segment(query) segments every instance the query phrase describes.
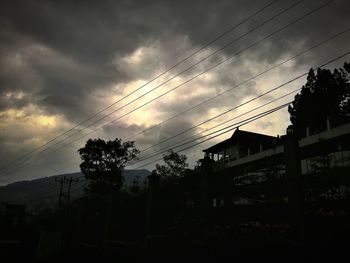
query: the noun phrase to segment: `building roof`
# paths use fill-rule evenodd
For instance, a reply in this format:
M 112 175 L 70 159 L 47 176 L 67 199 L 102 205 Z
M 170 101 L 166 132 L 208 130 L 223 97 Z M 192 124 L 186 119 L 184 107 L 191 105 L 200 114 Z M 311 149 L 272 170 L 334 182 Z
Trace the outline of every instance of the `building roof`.
M 204 150 L 203 151 L 203 152 L 216 153 L 222 151 L 223 149 L 233 145 L 237 145 L 237 142 L 246 142 L 250 143 L 259 142 L 273 142 L 277 137 L 262 134 L 246 131 L 240 130 L 238 127 L 234 132 L 230 138 L 223 141 Z

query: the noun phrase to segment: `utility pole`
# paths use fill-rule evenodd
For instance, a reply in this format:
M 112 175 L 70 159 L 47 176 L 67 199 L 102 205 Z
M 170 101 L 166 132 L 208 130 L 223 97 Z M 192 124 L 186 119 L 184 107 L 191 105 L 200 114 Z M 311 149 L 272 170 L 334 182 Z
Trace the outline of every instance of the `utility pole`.
M 301 171 L 300 158 L 299 147 L 297 138 L 293 135 L 289 135 L 286 139 L 284 146 L 284 153 L 286 168 L 286 172 L 288 187 L 288 200 L 290 213 L 290 217 L 292 230 L 292 234 L 294 234 L 294 237 L 300 240 L 304 237 L 303 219 L 304 205 L 304 198 L 302 176 Z
M 58 202 L 58 206 L 60 207 L 63 205 L 68 205 L 70 200 L 70 198 L 71 186 L 73 182 L 78 182 L 78 179 L 73 179 L 73 177 L 71 177 L 68 179 L 65 175 L 64 177 L 59 179 L 55 177 L 55 181 L 60 183 L 60 188 Z M 68 184 L 68 188 L 67 192 L 64 192 L 64 184 Z M 63 198 L 65 198 L 65 202 L 63 202 Z
M 209 244 L 209 234 L 211 221 L 212 197 L 212 191 L 211 186 L 213 178 L 212 179 L 213 171 L 213 161 L 210 157 L 206 155 L 202 162 L 201 171 L 200 194 L 200 220 L 199 224 L 200 228 L 199 239 L 205 244 Z
M 58 206 L 61 207 L 62 205 L 63 189 L 63 184 L 64 184 L 66 180 L 66 176 L 63 176 L 65 177 L 58 179 L 59 178 L 55 178 L 55 181 L 60 183 L 60 188 L 58 202 Z
M 160 182 L 161 178 L 157 173 L 154 169 L 149 177 L 148 175 L 148 195 L 146 215 L 146 226 L 145 230 L 146 230 L 145 240 L 146 246 L 149 246 L 152 242 L 152 236 L 159 233 L 158 220 L 160 219 L 158 218 L 159 212 L 159 202 L 158 204 Z
M 67 201 L 66 199 L 67 205 L 69 205 L 70 198 L 71 186 L 73 182 L 78 183 L 79 180 L 77 179 L 73 179 L 71 176 L 68 181 L 68 190 L 66 194 Z

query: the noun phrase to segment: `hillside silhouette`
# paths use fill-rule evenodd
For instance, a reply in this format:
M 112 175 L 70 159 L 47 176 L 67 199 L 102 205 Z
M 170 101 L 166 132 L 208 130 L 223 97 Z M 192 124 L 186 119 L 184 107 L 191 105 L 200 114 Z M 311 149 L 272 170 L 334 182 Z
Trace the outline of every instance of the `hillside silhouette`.
M 80 171 L 75 173 L 62 174 L 31 180 L 21 181 L 13 183 L 0 187 L 0 200 L 3 202 L 25 205 L 29 209 L 38 210 L 44 207 L 53 207 L 57 205 L 59 189 L 59 183 L 54 180 L 59 179 L 63 177 L 77 179 L 82 183 L 78 183 L 72 186 L 71 197 L 71 201 L 82 196 L 84 192 L 84 188 L 87 184 L 86 180 L 83 183 L 84 177 Z M 138 180 L 141 188 L 144 186 L 143 182 L 150 173 L 148 170 L 144 169 L 140 170 L 126 170 L 122 172 L 125 179 L 122 190 L 128 190 L 133 184 L 134 180 Z

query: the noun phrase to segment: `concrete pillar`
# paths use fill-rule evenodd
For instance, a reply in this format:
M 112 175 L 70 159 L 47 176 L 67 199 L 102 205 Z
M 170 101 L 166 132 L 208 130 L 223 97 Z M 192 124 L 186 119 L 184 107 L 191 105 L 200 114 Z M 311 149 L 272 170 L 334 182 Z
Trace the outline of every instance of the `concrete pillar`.
M 148 245 L 151 237 L 153 236 L 151 235 L 157 234 L 157 215 L 156 217 L 158 211 L 157 210 L 158 205 L 157 202 L 157 198 L 159 190 L 160 182 L 160 175 L 157 174 L 155 170 L 153 170 L 151 175 L 147 177 L 149 181 L 148 188 L 148 198 L 147 202 L 146 219 L 146 245 Z
M 212 205 L 212 195 L 210 187 L 211 183 L 211 179 L 213 171 L 213 161 L 208 158 L 204 158 L 201 169 L 200 195 L 200 229 L 199 238 L 203 243 L 208 243 L 209 239 L 210 216 L 210 213 Z
M 290 214 L 290 221 L 293 233 L 295 238 L 299 239 L 303 238 L 304 234 L 303 220 L 304 206 L 304 197 L 302 180 L 300 159 L 298 141 L 293 135 L 289 135 L 286 139 L 284 146 L 284 154 L 285 160 L 287 181 L 288 197 L 288 203 Z
M 232 174 L 228 172 L 224 173 L 223 180 L 223 189 L 222 187 L 223 195 L 223 217 L 224 215 L 223 222 L 226 228 L 226 226 L 230 226 L 232 230 L 233 223 L 232 220 L 233 220 L 232 216 L 233 212 L 233 206 L 232 202 L 233 194 L 233 183 Z

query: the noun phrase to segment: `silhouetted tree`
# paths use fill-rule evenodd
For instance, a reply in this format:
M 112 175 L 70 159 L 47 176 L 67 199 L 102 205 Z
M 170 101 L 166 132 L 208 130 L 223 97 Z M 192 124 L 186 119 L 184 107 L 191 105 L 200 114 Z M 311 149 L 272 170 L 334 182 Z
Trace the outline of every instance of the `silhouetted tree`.
M 172 178 L 174 179 L 182 177 L 184 172 L 188 166 L 187 161 L 186 163 L 187 159 L 186 155 L 181 154 L 177 153 L 172 150 L 170 150 L 165 154 L 163 156 L 163 160 L 165 164 L 163 165 L 156 164 L 156 169 L 157 173 L 163 177 L 164 179 L 168 179 Z
M 309 127 L 311 131 L 317 132 L 325 128 L 326 122 L 326 118 L 328 117 L 335 123 L 341 123 L 349 120 L 350 114 L 350 63 L 344 63 L 344 68 L 334 69 L 333 73 L 327 69 L 317 69 L 316 74 L 313 69 L 310 69 L 306 84 L 302 87 L 301 92 L 296 95 L 292 105 L 288 109 L 290 116 L 291 125 L 289 127 L 298 137 L 302 137 L 305 132 L 305 126 Z
M 110 141 L 105 141 L 101 139 L 90 139 L 86 142 L 85 147 L 78 150 L 82 161 L 80 165 L 81 171 L 90 182 L 87 190 L 96 193 L 107 193 L 114 190 L 117 191 L 123 186 L 123 180 L 122 171 L 127 164 L 136 157 L 139 152 L 134 145 L 133 141 L 122 142 L 122 139 L 117 139 Z

